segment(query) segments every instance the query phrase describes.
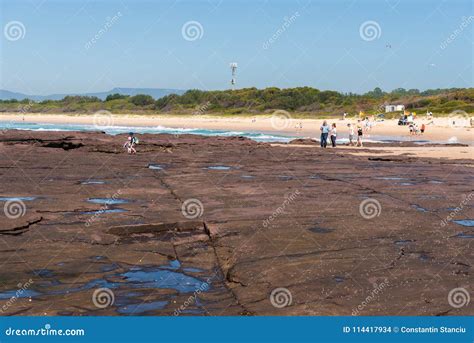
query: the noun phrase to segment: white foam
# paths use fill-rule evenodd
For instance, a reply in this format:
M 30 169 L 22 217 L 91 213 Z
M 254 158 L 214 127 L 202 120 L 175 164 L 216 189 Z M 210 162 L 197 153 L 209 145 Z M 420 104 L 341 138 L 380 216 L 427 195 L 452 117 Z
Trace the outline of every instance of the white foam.
M 454 136 L 448 139 L 448 143 L 452 143 L 450 144 L 456 143 L 458 142 L 458 138 Z

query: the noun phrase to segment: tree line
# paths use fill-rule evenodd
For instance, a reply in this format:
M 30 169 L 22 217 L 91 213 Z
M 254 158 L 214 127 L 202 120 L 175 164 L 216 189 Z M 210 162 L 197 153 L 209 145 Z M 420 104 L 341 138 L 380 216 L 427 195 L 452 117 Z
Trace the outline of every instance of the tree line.
M 387 92 L 378 87 L 364 94 L 344 93 L 328 90 L 320 90 L 309 87 L 302 87 L 282 89 L 273 87 L 263 89 L 247 88 L 232 90 L 208 91 L 192 89 L 181 95 L 173 94 L 156 99 L 149 95 L 141 94 L 130 96 L 116 93 L 109 95 L 103 100 L 94 96 L 67 96 L 60 100 L 46 100 L 38 102 L 34 102 L 28 99 L 20 100 L 6 100 L 0 101 L 0 112 L 24 112 L 26 103 L 28 112 L 65 113 L 71 112 L 82 113 L 92 113 L 99 110 L 107 110 L 119 113 L 215 113 L 234 114 L 245 113 L 254 114 L 270 112 L 277 109 L 306 113 L 335 113 L 361 111 L 366 111 L 370 113 L 383 112 L 384 104 L 404 104 L 406 108 L 420 111 L 429 110 L 433 112 L 448 113 L 454 110 L 462 110 L 470 113 L 474 112 L 474 88 L 429 89 L 424 91 L 400 88 Z

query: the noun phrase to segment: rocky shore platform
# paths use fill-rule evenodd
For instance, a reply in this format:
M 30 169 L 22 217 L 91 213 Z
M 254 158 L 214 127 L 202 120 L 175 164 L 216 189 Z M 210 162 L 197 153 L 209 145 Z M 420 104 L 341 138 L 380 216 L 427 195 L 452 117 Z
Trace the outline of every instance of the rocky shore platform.
M 126 135 L 111 136 L 98 132 L 35 132 L 10 130 L 0 134 L 0 315 L 474 315 L 472 303 L 460 303 L 459 295 L 472 295 L 473 274 L 474 162 L 470 159 L 448 161 L 408 156 L 386 156 L 380 150 L 372 156 L 353 156 L 347 150 L 273 146 L 238 137 L 206 137 L 191 135 L 140 135 L 137 155 L 128 155 L 122 148 Z

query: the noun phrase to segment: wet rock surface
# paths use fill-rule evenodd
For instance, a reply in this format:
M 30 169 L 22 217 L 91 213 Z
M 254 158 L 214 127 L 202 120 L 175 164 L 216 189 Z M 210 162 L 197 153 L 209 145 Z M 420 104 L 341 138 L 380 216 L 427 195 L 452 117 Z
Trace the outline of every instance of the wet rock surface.
M 363 143 L 365 147 L 420 147 L 421 145 L 425 147 L 467 147 L 467 144 L 455 143 L 431 143 L 427 141 L 395 141 L 393 142 L 386 142 L 382 143 L 378 142 L 365 142 Z M 320 145 L 320 142 L 314 139 L 304 138 L 297 138 L 299 139 L 294 139 L 287 143 L 290 145 Z M 349 143 L 338 143 L 338 145 L 349 146 Z M 328 146 L 331 144 L 328 142 Z
M 473 315 L 472 304 L 455 309 L 447 300 L 451 289 L 472 285 L 472 239 L 474 231 L 471 224 L 473 217 L 473 165 L 471 160 L 447 161 L 399 156 L 395 158 L 378 153 L 376 158 L 349 155 L 340 151 L 274 146 L 241 138 L 159 135 L 139 135 L 138 155 L 127 155 L 121 146 L 127 137 L 93 133 L 12 131 L 0 135 L 0 206 L 0 312 L 4 315 L 350 315 Z

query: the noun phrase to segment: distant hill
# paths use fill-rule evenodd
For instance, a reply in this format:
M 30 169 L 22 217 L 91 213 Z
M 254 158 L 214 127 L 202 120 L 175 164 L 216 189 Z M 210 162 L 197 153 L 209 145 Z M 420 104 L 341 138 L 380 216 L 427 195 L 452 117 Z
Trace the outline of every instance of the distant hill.
M 77 95 L 82 96 L 95 96 L 103 100 L 109 95 L 117 93 L 125 95 L 133 96 L 139 94 L 144 94 L 149 95 L 156 99 L 158 99 L 171 94 L 176 94 L 181 95 L 185 93 L 185 90 L 173 89 L 149 88 L 115 88 L 109 91 L 92 93 L 75 93 L 43 95 L 32 95 L 15 92 L 13 92 L 6 90 L 0 90 L 0 100 L 9 100 L 11 99 L 22 100 L 27 98 L 34 101 L 53 100 L 60 100 L 67 96 Z

